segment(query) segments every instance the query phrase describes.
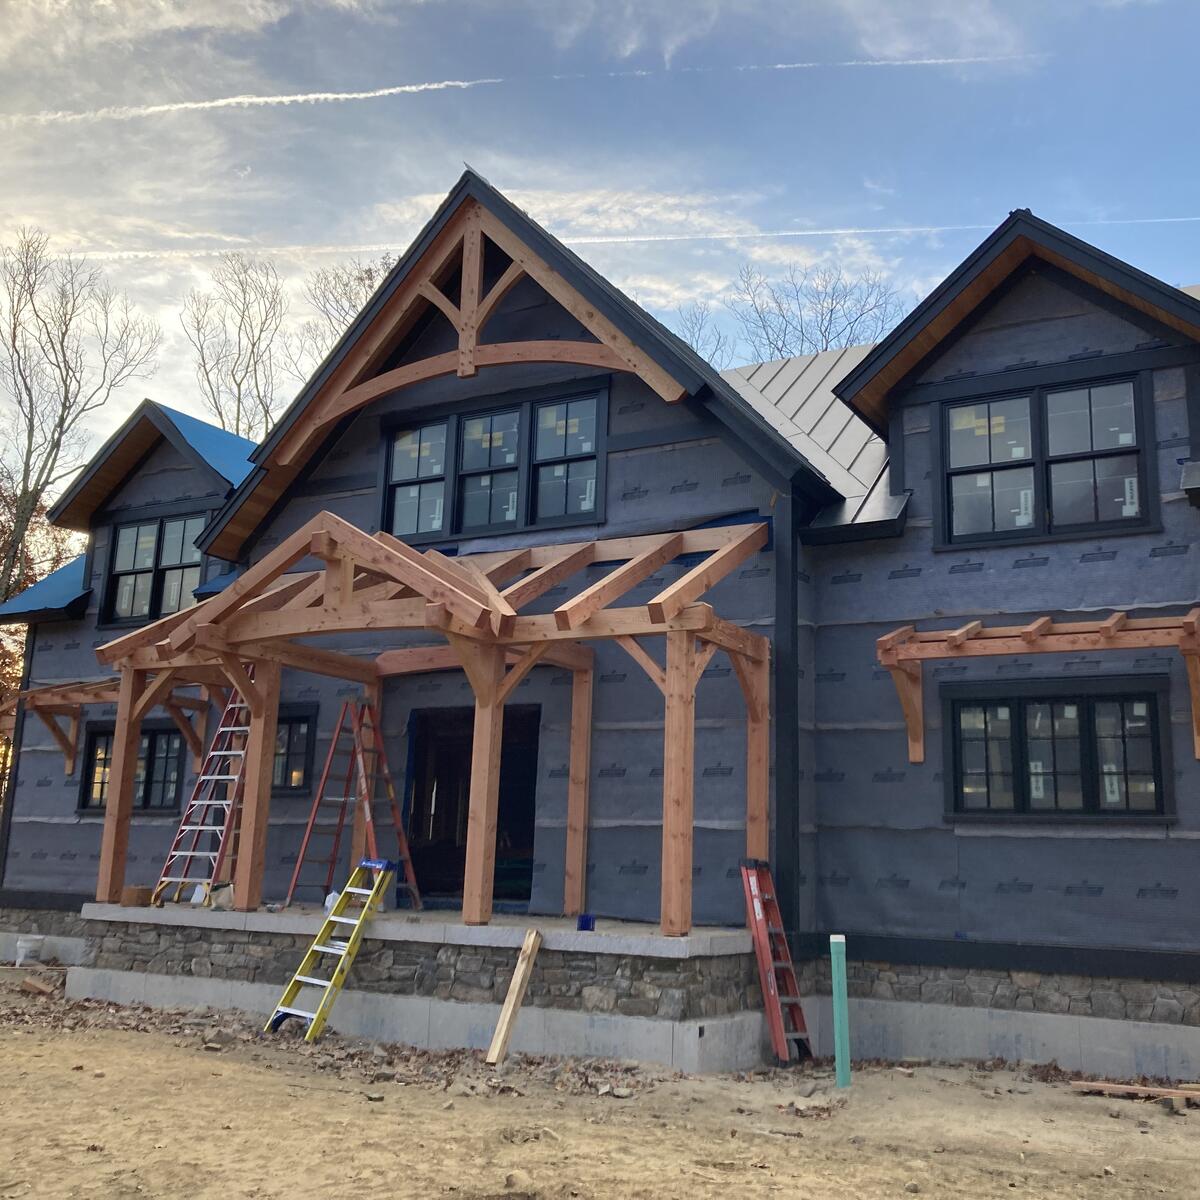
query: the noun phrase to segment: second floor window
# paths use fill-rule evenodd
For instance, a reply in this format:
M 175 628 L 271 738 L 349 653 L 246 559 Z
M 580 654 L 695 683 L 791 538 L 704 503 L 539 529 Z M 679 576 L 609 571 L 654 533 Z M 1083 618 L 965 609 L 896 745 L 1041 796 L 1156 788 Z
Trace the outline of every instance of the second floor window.
M 395 536 L 408 540 L 492 532 L 541 525 L 575 524 L 598 519 L 603 413 L 603 396 L 592 395 L 517 404 L 484 413 L 449 417 L 399 430 L 390 436 L 386 526 Z
M 151 619 L 176 612 L 195 603 L 193 592 L 201 580 L 201 554 L 194 544 L 207 521 L 204 515 L 194 515 L 118 526 L 114 529 L 109 596 L 109 617 L 115 620 Z
M 1026 395 L 948 406 L 945 415 L 948 534 L 952 542 L 1116 528 L 1145 520 L 1142 442 L 1133 381 L 1124 380 L 1058 389 L 1037 389 Z

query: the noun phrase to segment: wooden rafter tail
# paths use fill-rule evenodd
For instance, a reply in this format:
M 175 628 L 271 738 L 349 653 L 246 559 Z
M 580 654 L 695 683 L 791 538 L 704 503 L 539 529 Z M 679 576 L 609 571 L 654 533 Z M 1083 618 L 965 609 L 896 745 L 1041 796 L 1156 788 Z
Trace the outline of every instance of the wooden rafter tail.
M 968 640 L 977 636 L 983 628 L 981 620 L 974 620 L 947 634 L 945 640 L 947 645 L 954 647 L 960 646 Z
M 1115 612 L 1100 625 L 1098 632 L 1103 639 L 1111 639 L 1128 623 L 1128 614 L 1122 611 Z
M 724 546 L 711 551 L 704 560 L 650 600 L 647 605 L 651 618 L 658 622 L 673 617 L 727 576 L 766 544 L 768 531 L 765 523 L 742 527 Z M 690 551 L 690 535 L 685 535 L 685 550 Z
M 536 568 L 523 578 L 503 590 L 502 594 L 515 610 L 519 610 L 593 562 L 596 551 L 596 543 L 585 543 L 563 549 L 560 555 Z
M 914 639 L 916 635 L 915 625 L 906 625 L 878 638 L 876 643 L 878 660 L 886 665 L 890 661 L 894 661 L 894 653 L 899 646 Z
M 650 547 L 609 572 L 601 579 L 555 609 L 554 616 L 559 629 L 565 630 L 576 629 L 590 617 L 629 591 L 679 555 L 682 551 L 683 539 L 681 534 L 664 535 L 657 545 Z
M 1053 627 L 1053 620 L 1048 616 L 1040 616 L 1021 629 L 1020 636 L 1028 643 L 1033 643 L 1050 632 Z

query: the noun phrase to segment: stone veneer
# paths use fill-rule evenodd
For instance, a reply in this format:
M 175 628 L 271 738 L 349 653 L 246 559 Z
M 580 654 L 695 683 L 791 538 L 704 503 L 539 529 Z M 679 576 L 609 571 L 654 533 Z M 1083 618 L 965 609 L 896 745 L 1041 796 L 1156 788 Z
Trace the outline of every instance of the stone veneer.
M 754 955 L 744 954 L 668 958 L 541 949 L 537 957 L 525 1002 L 534 1006 L 677 1020 L 720 1016 L 762 1008 Z M 96 951 L 86 964 L 95 968 L 167 975 L 183 975 L 285 985 L 312 941 L 309 935 L 124 922 L 89 923 Z M 357 991 L 427 997 L 477 1003 L 502 1003 L 517 959 L 512 948 L 365 938 L 351 972 L 349 986 Z
M 40 934 L 45 936 L 85 938 L 95 934 L 95 924 L 83 918 L 78 912 L 43 909 L 0 908 L 0 931 L 21 934 Z
M 852 997 L 942 1004 L 955 1006 L 1134 1020 L 1200 1026 L 1200 980 L 1194 985 L 1139 980 L 1005 970 L 927 966 L 852 961 L 847 964 L 848 993 Z M 805 963 L 799 973 L 801 994 L 830 994 L 830 964 L 823 960 Z

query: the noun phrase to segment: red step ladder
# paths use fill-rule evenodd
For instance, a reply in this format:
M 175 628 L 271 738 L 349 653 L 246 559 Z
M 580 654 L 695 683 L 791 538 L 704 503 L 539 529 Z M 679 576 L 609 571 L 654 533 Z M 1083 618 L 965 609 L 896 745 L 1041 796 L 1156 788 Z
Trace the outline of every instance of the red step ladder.
M 747 911 L 747 923 L 752 935 L 765 1011 L 773 1049 L 779 1062 L 785 1065 L 793 1059 L 803 1057 L 801 1046 L 811 1057 L 811 1045 L 801 1004 L 799 989 L 768 863 L 745 859 L 741 868 Z
M 345 701 L 342 705 L 305 830 L 285 902 L 290 906 L 298 889 L 320 889 L 322 899 L 333 890 L 343 836 L 352 800 L 363 815 L 367 856 L 371 859 L 387 858 L 396 862 L 399 884 L 407 890 L 413 910 L 420 910 L 423 906 L 411 860 L 402 813 L 383 747 L 376 707 L 368 702 Z M 373 810 L 380 779 L 382 779 L 396 841 L 396 855 L 379 849 Z M 305 865 L 325 867 L 323 880 L 300 881 Z M 326 853 L 313 856 L 314 839 L 328 839 Z M 334 765 L 340 757 L 346 757 L 344 772 Z M 329 795 L 331 779 L 336 791 Z M 333 818 L 321 823 L 322 814 Z
M 152 905 L 192 899 L 183 893 L 195 886 L 203 887 L 203 903 L 208 905 L 214 883 L 231 879 L 236 859 L 244 785 L 245 750 L 249 732 L 249 709 L 236 690 L 230 692 L 224 710 L 152 895 Z

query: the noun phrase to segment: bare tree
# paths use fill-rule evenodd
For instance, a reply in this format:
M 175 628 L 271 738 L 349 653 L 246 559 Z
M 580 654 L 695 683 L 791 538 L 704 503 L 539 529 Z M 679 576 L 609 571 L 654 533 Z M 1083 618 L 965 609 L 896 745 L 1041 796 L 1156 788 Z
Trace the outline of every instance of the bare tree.
M 86 445 L 84 418 L 104 406 L 123 385 L 152 375 L 161 336 L 157 324 L 135 312 L 126 297 L 113 289 L 99 270 L 78 257 L 52 255 L 45 233 L 28 227 L 19 231 L 15 244 L 0 248 L 0 385 L 9 409 L 0 430 L 0 599 L 5 599 L 46 572 L 28 558 L 34 548 L 31 536 L 53 488 L 81 465 Z
M 677 308 L 676 332 L 703 358 L 719 371 L 730 365 L 734 356 L 733 342 L 726 330 L 722 329 L 714 315 L 711 303 L 707 300 L 698 300 Z
M 893 326 L 904 310 L 898 293 L 880 274 L 869 271 L 855 277 L 836 267 L 806 268 L 794 263 L 780 278 L 771 278 L 747 263 L 740 270 L 727 303 L 751 357 L 762 361 L 877 341 Z
M 275 266 L 269 260 L 254 258 L 241 253 L 223 254 L 212 274 L 212 291 L 190 291 L 181 314 L 181 325 L 194 351 L 196 377 L 203 402 L 222 428 L 259 441 L 274 424 L 274 416 L 285 398 L 280 389 L 279 376 L 291 367 L 284 328 L 289 306 Z
M 341 264 L 316 270 L 307 275 L 304 282 L 304 297 L 318 315 L 317 319 L 324 328 L 324 353 L 342 335 L 395 265 L 396 255 L 384 252 L 377 260 L 365 260 L 355 257 Z

